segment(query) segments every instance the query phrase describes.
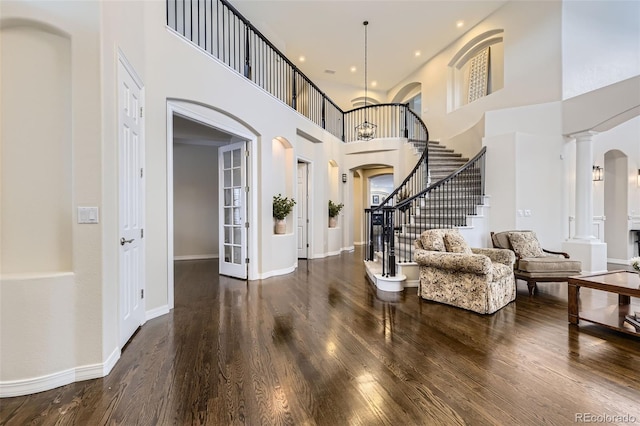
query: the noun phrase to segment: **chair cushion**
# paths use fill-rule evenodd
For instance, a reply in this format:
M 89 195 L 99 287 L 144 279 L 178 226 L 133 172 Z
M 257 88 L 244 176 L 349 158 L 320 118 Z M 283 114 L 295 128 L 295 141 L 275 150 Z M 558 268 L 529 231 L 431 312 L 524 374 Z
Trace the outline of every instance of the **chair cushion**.
M 422 248 L 426 250 L 433 251 L 446 251 L 443 239 L 444 231 L 439 229 L 435 229 L 433 230 L 427 230 L 422 233 L 420 237 L 420 240 L 422 244 Z
M 505 231 L 503 232 L 495 233 L 491 236 L 494 247 L 498 248 L 507 249 L 511 249 L 511 246 L 509 240 L 509 233 L 512 232 L 517 232 L 515 231 Z
M 508 237 L 512 248 L 519 258 L 526 258 L 541 257 L 545 255 L 540 245 L 534 232 L 510 232 Z
M 473 254 L 470 247 L 464 239 L 457 229 L 447 230 L 444 234 L 444 244 L 446 251 L 452 253 Z
M 576 260 L 567 259 L 554 256 L 545 256 L 543 257 L 524 258 L 519 260 L 518 269 L 521 271 L 533 273 L 558 273 L 562 274 L 566 273 L 571 274 L 581 273 L 581 262 Z

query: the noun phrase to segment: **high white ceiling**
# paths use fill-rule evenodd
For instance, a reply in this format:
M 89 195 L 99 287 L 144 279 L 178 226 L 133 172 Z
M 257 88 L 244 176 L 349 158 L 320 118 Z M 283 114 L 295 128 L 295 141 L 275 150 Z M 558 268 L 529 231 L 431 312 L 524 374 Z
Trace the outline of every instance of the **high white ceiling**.
M 420 0 L 409 1 L 397 0 L 380 0 L 376 1 L 360 0 L 337 1 L 327 0 L 230 0 L 232 5 L 237 9 L 313 81 L 331 97 L 331 92 L 323 87 L 322 82 L 326 81 L 360 90 L 364 89 L 364 30 L 363 21 L 368 20 L 368 90 L 386 92 L 479 22 L 504 4 L 508 0 L 454 0 L 442 1 Z M 353 65 L 357 68 L 356 72 L 349 71 Z M 300 61 L 300 56 L 305 56 L 305 62 Z M 461 21 L 465 23 L 460 27 L 456 25 Z M 336 71 L 329 75 L 325 70 Z M 421 52 L 416 58 L 415 51 Z

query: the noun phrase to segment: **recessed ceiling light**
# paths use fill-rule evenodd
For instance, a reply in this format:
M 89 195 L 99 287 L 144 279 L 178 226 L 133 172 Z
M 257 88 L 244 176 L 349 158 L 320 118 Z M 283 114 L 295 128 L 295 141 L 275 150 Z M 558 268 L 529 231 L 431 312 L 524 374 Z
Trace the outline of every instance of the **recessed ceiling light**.
M 462 28 L 464 25 L 464 21 L 460 20 L 456 22 L 457 29 L 458 28 Z
M 421 55 L 421 51 L 418 50 L 414 52 L 414 56 L 416 57 L 420 57 Z
M 377 85 L 377 81 L 372 81 L 371 84 L 372 87 L 376 87 Z
M 351 72 L 353 73 L 357 71 L 357 68 L 354 66 L 353 65 L 350 69 Z
M 305 56 L 300 56 L 299 59 L 300 62 L 305 62 L 306 59 Z

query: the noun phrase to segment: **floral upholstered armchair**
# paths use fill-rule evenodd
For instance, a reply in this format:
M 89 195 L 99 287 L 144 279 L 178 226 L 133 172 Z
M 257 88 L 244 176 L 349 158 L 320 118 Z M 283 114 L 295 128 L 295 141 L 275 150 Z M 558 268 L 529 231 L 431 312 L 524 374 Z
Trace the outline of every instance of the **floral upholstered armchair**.
M 513 267 L 516 258 L 511 250 L 495 249 L 470 248 L 457 229 L 436 229 L 424 231 L 416 241 L 414 259 L 419 266 L 419 280 L 418 295 L 424 299 L 444 303 L 483 314 L 493 313 L 515 300 L 516 288 Z

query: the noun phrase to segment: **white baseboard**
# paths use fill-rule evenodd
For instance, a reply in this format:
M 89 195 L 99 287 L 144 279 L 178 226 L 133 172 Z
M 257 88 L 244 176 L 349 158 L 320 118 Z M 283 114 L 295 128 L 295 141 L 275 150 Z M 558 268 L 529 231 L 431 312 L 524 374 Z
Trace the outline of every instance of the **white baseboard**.
M 607 261 L 609 263 L 623 265 L 629 266 L 629 260 L 625 259 L 622 259 L 608 258 Z
M 260 274 L 258 279 L 264 279 L 269 278 L 274 276 L 285 275 L 295 271 L 296 268 L 297 267 L 293 266 L 291 267 L 278 270 L 270 271 Z
M 118 347 L 116 347 L 111 354 L 103 364 L 103 376 L 101 377 L 107 376 L 111 371 L 120 357 L 121 353 L 121 349 Z
M 419 287 L 419 280 L 411 280 L 407 279 L 404 283 L 404 287 L 406 288 L 411 287 Z
M 203 255 L 190 255 L 178 256 L 174 256 L 174 261 L 193 260 L 200 260 L 215 259 L 219 258 L 219 255 L 215 254 L 205 254 Z
M 166 314 L 170 312 L 168 305 L 164 305 L 159 307 L 149 310 L 145 312 L 145 321 L 149 321 L 150 320 Z
M 75 382 L 99 378 L 106 376 L 111 370 L 120 356 L 120 348 L 115 348 L 111 355 L 103 363 L 81 366 L 61 371 L 38 377 L 20 380 L 0 382 L 0 398 L 11 397 L 26 395 L 49 390 Z

